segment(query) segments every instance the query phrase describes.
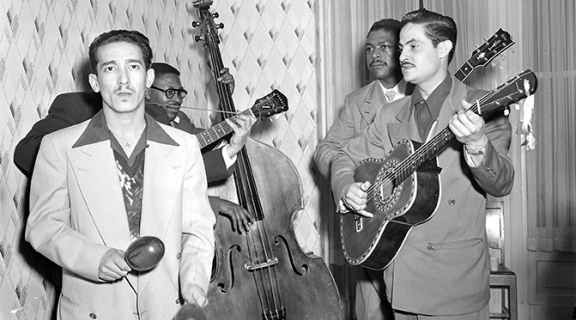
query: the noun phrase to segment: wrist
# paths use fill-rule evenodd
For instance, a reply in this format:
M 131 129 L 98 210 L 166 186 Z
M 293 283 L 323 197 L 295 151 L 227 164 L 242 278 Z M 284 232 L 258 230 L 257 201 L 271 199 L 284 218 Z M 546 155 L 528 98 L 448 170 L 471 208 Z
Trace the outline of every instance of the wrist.
M 485 155 L 485 146 L 480 147 L 479 149 L 475 149 L 466 145 L 465 148 L 467 153 L 472 156 L 481 156 Z

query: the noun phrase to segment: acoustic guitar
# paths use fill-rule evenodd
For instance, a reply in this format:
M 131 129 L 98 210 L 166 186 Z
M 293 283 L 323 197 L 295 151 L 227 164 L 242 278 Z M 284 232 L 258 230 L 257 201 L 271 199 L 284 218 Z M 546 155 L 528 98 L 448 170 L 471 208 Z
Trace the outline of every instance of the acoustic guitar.
M 355 213 L 342 215 L 340 225 L 343 251 L 346 259 L 350 264 L 377 270 L 385 269 L 394 259 L 412 228 L 431 219 L 437 206 L 440 194 L 439 173 L 436 158 L 456 137 L 447 126 L 425 144 L 405 139 L 401 140 L 397 146 L 392 149 L 384 159 L 365 159 L 356 166 L 354 179 L 358 182 L 370 181 L 373 185 L 367 190 L 368 202 L 365 210 L 374 214 L 373 218 L 365 218 Z M 488 93 L 471 106 L 470 110 L 484 117 L 496 111 L 500 111 L 532 94 L 536 91 L 537 79 L 532 71 L 527 70 Z

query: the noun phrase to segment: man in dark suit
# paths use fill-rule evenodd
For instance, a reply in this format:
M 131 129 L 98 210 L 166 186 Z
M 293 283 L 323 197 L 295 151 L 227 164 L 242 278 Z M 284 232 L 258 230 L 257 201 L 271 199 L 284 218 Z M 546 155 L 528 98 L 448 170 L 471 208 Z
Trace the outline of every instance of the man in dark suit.
M 171 126 L 193 134 L 198 134 L 204 131 L 204 129 L 196 127 L 188 116 L 180 110 L 187 91 L 183 88 L 180 77 L 180 73 L 177 69 L 166 63 L 157 63 L 152 63 L 151 67 L 155 72 L 155 79 L 151 87 L 146 93 L 146 103 L 150 106 L 160 106 L 166 110 L 167 117 Z M 230 218 L 234 229 L 240 233 L 249 230 L 249 225 L 254 219 L 251 213 L 244 208 L 228 200 L 214 196 L 210 196 L 209 199 L 214 212 L 222 214 Z M 232 163 L 234 159 L 229 159 L 228 155 L 234 156 L 244 145 L 246 141 L 247 135 L 237 135 L 231 139 L 231 143 L 222 147 L 222 154 L 227 163 Z M 221 73 L 223 75 L 217 80 L 230 85 L 232 92 L 234 88 L 234 81 L 227 68 L 224 68 Z M 248 124 L 250 128 L 256 120 L 255 116 L 242 114 L 235 117 L 235 121 L 240 121 Z M 237 124 L 229 120 L 226 120 L 234 128 Z M 234 143 L 233 139 L 239 140 Z
M 354 167 L 366 158 L 384 158 L 403 138 L 424 143 L 448 126 L 457 138 L 436 157 L 441 170 L 439 177 L 440 194 L 434 213 L 428 221 L 412 228 L 391 264 L 384 271 L 384 281 L 396 320 L 448 319 L 452 320 L 488 320 L 488 304 L 490 296 L 488 250 L 485 228 L 485 209 L 487 193 L 498 198 L 509 194 L 513 185 L 514 169 L 507 154 L 511 139 L 511 124 L 502 113 L 493 114 L 488 121 L 468 109 L 470 104 L 465 101 L 475 101 L 484 95 L 484 91 L 472 89 L 456 79 L 447 70 L 453 56 L 457 31 L 453 19 L 424 9 L 405 14 L 399 40 L 400 60 L 404 80 L 414 84 L 416 88 L 411 96 L 393 102 L 378 111 L 372 124 L 357 138 L 344 147 L 332 164 L 332 189 L 341 213 L 357 212 L 359 221 L 372 218 L 374 213 L 365 211 L 368 198 L 369 181 L 354 182 Z M 377 195 L 394 201 L 393 197 L 379 190 Z

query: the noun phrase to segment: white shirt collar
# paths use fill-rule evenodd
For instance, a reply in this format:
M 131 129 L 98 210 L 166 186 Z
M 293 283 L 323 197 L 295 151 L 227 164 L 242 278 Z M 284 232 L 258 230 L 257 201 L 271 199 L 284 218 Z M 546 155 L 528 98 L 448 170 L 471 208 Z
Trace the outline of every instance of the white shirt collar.
M 386 92 L 391 91 L 391 90 L 395 92 L 394 101 L 404 97 L 406 96 L 406 89 L 407 83 L 402 79 L 397 85 L 392 88 L 389 89 L 385 88 L 381 81 L 377 80 L 382 90 L 386 97 Z

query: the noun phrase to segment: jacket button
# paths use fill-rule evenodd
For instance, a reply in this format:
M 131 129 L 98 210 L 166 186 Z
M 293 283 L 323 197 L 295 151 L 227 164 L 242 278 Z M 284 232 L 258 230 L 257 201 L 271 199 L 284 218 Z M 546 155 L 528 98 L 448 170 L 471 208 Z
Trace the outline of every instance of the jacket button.
M 92 313 L 90 313 L 89 316 L 91 319 L 96 319 L 97 318 L 96 314 Z
M 456 201 L 455 199 L 449 199 L 448 202 L 449 205 L 451 206 L 455 205 Z
M 181 253 L 179 253 L 181 252 L 177 253 L 176 258 L 179 260 L 181 257 Z

